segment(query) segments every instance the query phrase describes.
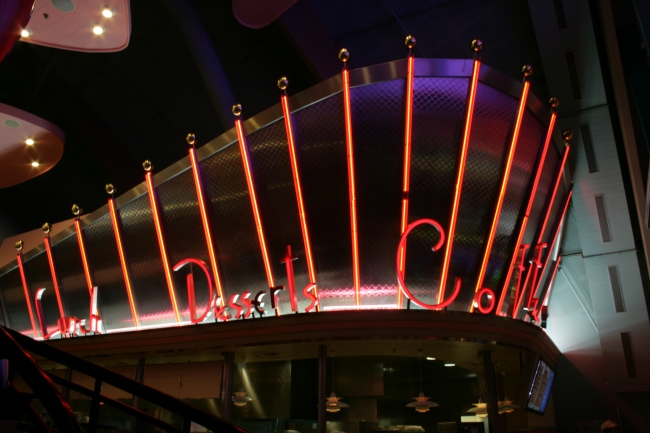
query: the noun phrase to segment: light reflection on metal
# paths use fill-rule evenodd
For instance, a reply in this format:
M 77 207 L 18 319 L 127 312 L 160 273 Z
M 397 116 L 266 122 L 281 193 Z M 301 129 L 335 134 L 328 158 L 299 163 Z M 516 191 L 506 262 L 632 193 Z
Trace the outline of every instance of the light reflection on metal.
M 568 159 L 568 155 L 571 147 L 566 141 L 565 143 L 565 147 L 562 158 L 556 177 L 555 182 L 545 216 L 537 239 L 537 243 L 542 242 L 546 228 L 554 203 L 563 175 L 565 166 Z
M 217 258 L 212 237 L 212 232 L 206 208 L 200 170 L 195 147 L 193 146 L 194 140 L 190 143 L 188 138 L 188 142 L 190 145 L 189 152 L 190 159 L 199 208 L 201 216 L 203 227 L 205 237 L 216 288 L 217 296 L 223 297 L 223 291 L 221 279 L 217 261 Z
M 92 296 L 93 286 L 90 270 L 87 258 L 85 245 L 81 228 L 79 218 L 75 218 L 74 223 L 77 238 L 81 257 L 84 270 L 85 277 L 90 296 Z
M 122 242 L 121 229 L 119 224 L 117 211 L 116 211 L 114 199 L 111 197 L 108 201 L 110 215 L 118 252 L 121 268 L 129 302 L 136 329 L 140 329 L 140 323 L 134 298 L 132 286 L 125 255 Z
M 284 117 L 287 139 L 295 191 L 300 219 L 303 241 L 305 249 L 305 254 L 310 281 L 312 287 L 313 295 L 318 301 L 318 290 L 316 282 L 316 274 L 313 259 L 311 245 L 303 199 L 301 182 L 296 152 L 296 147 L 293 132 L 291 113 L 288 98 L 286 94 L 281 96 L 281 100 Z M 320 302 L 317 301 L 315 305 L 317 310 L 320 311 Z M 284 87 L 283 91 L 287 88 L 283 81 L 280 85 Z
M 553 288 L 553 284 L 563 257 L 560 255 L 555 262 L 555 265 L 552 271 L 549 281 L 548 286 L 548 290 L 547 290 L 542 303 L 542 306 L 548 306 L 548 302 L 550 298 L 551 289 Z M 536 306 L 536 311 L 537 309 L 537 304 Z
M 256 193 L 251 171 L 250 159 L 241 120 L 237 117 L 235 124 L 238 140 L 241 155 L 247 183 L 250 198 L 257 230 L 258 238 L 263 259 L 267 281 L 269 288 L 275 287 L 274 277 L 270 263 L 263 227 L 259 210 Z
M 31 302 L 31 298 L 29 294 L 29 291 L 23 264 L 22 253 L 18 253 L 16 258 L 20 274 L 26 302 L 28 308 L 28 312 L 32 327 L 34 338 L 38 337 L 37 329 L 35 324 L 34 315 Z M 21 249 L 22 251 L 22 244 Z
M 61 318 L 65 317 L 65 313 L 60 293 L 60 291 L 54 263 L 51 248 L 51 241 L 49 235 L 44 237 L 44 242 L 52 279 Z
M 455 186 L 452 210 L 448 232 L 448 241 L 446 245 L 442 269 L 438 299 L 438 304 L 442 304 L 444 297 L 450 262 L 460 201 L 467 155 L 468 150 L 472 123 L 481 62 L 477 57 L 474 61 L 472 75 L 470 79 L 466 111 L 466 117 L 457 169 L 457 176 Z
M 503 315 L 502 308 L 505 298 L 508 292 L 510 282 L 518 252 L 524 236 L 532 207 L 535 200 L 537 190 L 545 162 L 549 146 L 552 139 L 553 132 L 557 117 L 557 114 L 554 110 L 551 115 L 541 156 L 537 166 L 535 175 L 524 216 L 521 223 L 515 247 L 507 272 L 506 278 L 504 282 L 499 303 L 496 310 L 496 314 Z
M 330 306 L 325 306 L 323 311 L 334 311 L 355 310 L 377 310 L 396 309 L 398 305 L 394 304 L 381 304 L 375 305 L 365 304 L 359 307 L 355 306 L 336 305 Z
M 349 73 L 348 69 L 344 66 L 342 72 L 343 95 L 345 124 L 345 135 L 347 154 L 348 180 L 349 192 L 351 229 L 353 270 L 353 278 L 355 293 L 355 305 L 360 306 L 360 270 L 359 257 L 357 216 L 356 205 L 356 186 L 354 160 L 354 149 L 352 131 L 350 88 Z
M 508 184 L 515 153 L 517 147 L 520 129 L 525 111 L 528 94 L 530 86 L 530 82 L 525 78 L 523 84 L 521 97 L 520 97 L 516 120 L 508 150 L 508 154 L 502 176 L 501 184 L 493 219 L 489 233 L 486 239 L 486 245 L 481 263 L 475 289 L 475 295 L 479 292 L 483 286 L 485 274 L 492 250 L 494 239 L 499 222 L 503 204 Z M 470 312 L 474 312 L 474 304 L 470 303 Z
M 403 181 L 402 184 L 402 203 L 401 216 L 400 235 L 402 235 L 406 229 L 408 224 L 409 202 L 410 180 L 411 153 L 412 145 L 412 117 L 413 95 L 414 65 L 414 56 L 410 53 L 408 58 L 406 82 L 406 104 L 404 142 Z M 405 273 L 406 253 L 406 245 L 399 250 L 400 260 L 400 272 Z M 402 289 L 398 287 L 397 296 L 397 307 L 401 310 L 402 300 Z M 413 45 L 407 36 L 406 43 L 410 50 Z
M 152 176 L 151 167 L 146 172 L 145 178 L 147 187 L 151 210 L 158 241 L 159 248 L 169 294 L 175 317 L 177 324 L 181 324 L 181 319 L 175 295 L 173 280 L 170 268 L 162 230 L 159 213 Z
M 549 247 L 549 251 L 544 260 L 543 266 L 543 270 L 531 293 L 534 296 L 538 291 L 542 280 L 541 276 L 545 274 L 549 263 L 549 259 L 555 245 L 559 238 L 560 232 L 563 225 L 563 221 L 566 215 L 567 210 L 571 200 L 572 194 L 572 189 L 570 189 L 567 194 L 562 205 L 555 227 L 553 235 L 550 242 L 548 243 Z M 530 308 L 530 301 L 529 306 Z
M 522 286 L 522 278 L 526 269 L 525 262 L 527 256 L 527 252 L 530 247 L 527 243 L 519 246 L 518 250 L 517 255 L 519 262 L 517 267 L 519 271 L 518 279 L 517 280 L 517 284 L 514 295 L 513 305 L 515 305 L 519 299 L 520 293 Z M 527 280 L 525 280 L 523 285 L 525 288 Z

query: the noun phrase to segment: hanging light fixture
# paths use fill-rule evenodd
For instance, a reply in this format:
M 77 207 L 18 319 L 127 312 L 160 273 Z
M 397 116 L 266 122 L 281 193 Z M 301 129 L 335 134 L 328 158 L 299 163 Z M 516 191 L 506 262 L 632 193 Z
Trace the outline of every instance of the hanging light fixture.
M 339 396 L 338 398 L 333 390 L 329 398 L 328 396 L 325 403 L 326 405 L 326 411 L 332 413 L 339 412 L 341 408 L 349 408 L 349 405 L 340 401 L 341 399 Z M 334 364 L 335 350 L 331 350 L 330 352 L 332 356 L 332 370 L 334 374 Z M 334 380 L 331 382 L 334 383 Z
M 480 418 L 484 418 L 488 416 L 487 407 L 487 403 L 483 403 L 479 397 L 479 399 L 478 403 L 476 403 L 472 404 L 477 407 L 475 407 L 468 410 L 467 413 L 471 413 Z
M 249 402 L 253 400 L 251 397 L 247 396 L 247 393 L 243 391 L 243 388 L 242 390 L 235 392 L 232 398 L 233 404 L 236 406 L 244 406 Z
M 513 412 L 515 408 L 519 408 L 519 406 L 515 404 L 513 404 L 513 401 L 507 400 L 507 396 L 505 401 L 498 401 L 498 413 L 500 414 Z
M 422 355 L 422 349 L 419 349 L 418 352 L 420 375 L 420 381 L 421 389 L 418 397 L 414 397 L 415 401 L 410 403 L 405 406 L 415 408 L 416 412 L 421 413 L 425 413 L 429 411 L 431 407 L 435 407 L 440 406 L 434 402 L 428 401 L 430 397 L 426 397 L 423 392 L 422 369 L 422 365 L 421 361 Z
M 326 398 L 326 411 L 332 413 L 339 412 L 341 408 L 349 408 L 349 405 L 340 401 L 342 399 L 336 395 L 333 391 L 330 396 Z
M 232 400 L 233 404 L 240 407 L 244 406 L 249 402 L 254 400 L 244 392 L 243 387 L 243 383 L 244 379 L 243 376 L 243 367 L 244 359 L 242 356 L 242 362 L 239 367 L 240 373 L 240 379 L 242 382 L 242 386 L 239 391 L 233 393 Z
M 498 413 L 500 414 L 513 412 L 515 408 L 516 409 L 521 408 L 508 399 L 507 394 L 506 395 L 504 401 L 499 401 L 498 404 Z M 505 377 L 506 373 L 507 372 L 503 371 L 501 373 L 503 377 L 504 383 L 505 381 Z M 504 386 L 505 388 L 505 383 Z

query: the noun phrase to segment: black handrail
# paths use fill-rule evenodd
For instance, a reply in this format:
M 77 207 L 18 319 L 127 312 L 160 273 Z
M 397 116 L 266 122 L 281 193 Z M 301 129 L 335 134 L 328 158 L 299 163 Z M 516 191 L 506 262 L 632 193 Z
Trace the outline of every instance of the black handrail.
M 48 376 L 48 380 L 53 381 L 83 394 L 92 396 L 91 415 L 88 429 L 88 433 L 94 433 L 93 427 L 97 421 L 97 416 L 93 416 L 93 408 L 98 409 L 101 401 L 153 424 L 167 431 L 189 433 L 192 421 L 212 431 L 223 433 L 246 433 L 243 429 L 164 393 L 92 363 L 6 328 L 1 327 L 4 333 L 13 339 L 25 350 L 80 372 L 95 379 L 95 390 L 86 389 L 56 376 Z M 173 413 L 180 415 L 183 419 L 183 427 L 182 431 L 141 411 L 105 396 L 101 395 L 101 386 L 104 382 L 125 392 L 139 397 Z
M 40 400 L 45 407 L 60 431 L 72 433 L 83 433 L 69 404 L 63 397 L 54 384 L 38 365 L 31 356 L 22 349 L 15 337 L 17 333 L 11 331 L 4 327 L 0 327 L 0 355 L 9 359 L 10 369 L 15 370 L 31 389 L 34 393 L 38 395 Z M 34 341 L 19 334 L 19 336 Z
M 163 421 L 124 403 L 103 395 L 99 395 L 99 401 L 114 407 L 130 415 L 135 416 L 165 431 L 176 433 L 181 433 L 183 431 Z M 78 393 L 92 398 L 94 394 L 94 391 L 72 382 L 66 380 L 58 376 L 49 373 L 50 380 Z

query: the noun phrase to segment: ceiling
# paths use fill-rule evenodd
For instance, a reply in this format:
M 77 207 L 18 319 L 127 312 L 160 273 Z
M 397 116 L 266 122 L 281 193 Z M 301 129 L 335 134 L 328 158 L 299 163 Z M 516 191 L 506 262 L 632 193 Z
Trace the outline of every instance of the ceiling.
M 61 161 L 47 173 L 13 187 L 0 189 L 0 238 L 40 227 L 45 221 L 54 222 L 70 219 L 70 206 L 76 202 L 89 212 L 105 204 L 104 184 L 111 182 L 122 193 L 143 181 L 142 161 L 150 158 L 160 170 L 186 156 L 185 134 L 195 132 L 201 145 L 232 127 L 218 118 L 231 101 L 215 101 L 214 85 L 206 75 L 205 52 L 211 48 L 223 70 L 235 100 L 243 105 L 247 118 L 279 102 L 276 80 L 285 74 L 290 80 L 290 95 L 305 89 L 340 71 L 336 55 L 342 45 L 352 51 L 351 67 L 360 67 L 405 57 L 403 39 L 407 32 L 417 36 L 419 44 L 414 53 L 421 57 L 470 57 L 469 42 L 479 36 L 485 43 L 483 62 L 519 80 L 521 64 L 530 63 L 536 66 L 532 89 L 542 100 L 548 93 L 527 5 L 517 0 L 482 2 L 476 0 L 396 2 L 300 0 L 269 27 L 250 30 L 234 18 L 230 2 L 185 2 L 181 12 L 177 0 L 131 2 L 132 30 L 128 48 L 114 53 L 86 53 L 61 50 L 20 42 L 0 65 L 0 81 L 0 102 L 28 111 L 59 126 L 67 136 Z M 203 28 L 208 37 L 202 39 L 187 28 Z

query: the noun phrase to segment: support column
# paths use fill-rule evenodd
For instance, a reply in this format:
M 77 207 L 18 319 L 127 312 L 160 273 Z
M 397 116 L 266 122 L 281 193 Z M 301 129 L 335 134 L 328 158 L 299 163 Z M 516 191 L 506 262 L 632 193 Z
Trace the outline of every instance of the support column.
M 134 380 L 139 383 L 143 383 L 144 379 L 144 375 L 146 366 L 146 360 L 144 357 L 138 359 L 138 363 L 136 369 Z M 138 419 L 134 416 L 131 421 L 130 433 L 138 433 Z M 140 397 L 133 394 L 133 407 L 138 410 L 139 410 Z
M 326 382 L 327 376 L 326 372 L 327 362 L 327 347 L 323 345 L 319 345 L 319 366 L 318 389 L 318 433 L 326 433 L 326 407 L 325 403 L 326 399 Z
M 65 374 L 64 379 L 69 382 L 72 382 L 73 373 L 73 369 L 71 368 L 67 368 Z M 65 400 L 68 401 L 70 393 L 70 389 L 66 387 L 62 387 L 62 394 Z
M 485 383 L 486 387 L 486 394 L 485 392 L 488 414 L 488 424 L 490 433 L 497 433 L 499 424 L 498 413 L 498 398 L 494 365 L 493 352 L 489 350 L 478 353 L 482 356 Z
M 230 352 L 226 352 L 222 354 L 224 357 L 222 370 L 221 393 L 221 418 L 227 421 L 231 421 L 232 391 L 234 361 L 234 353 Z

